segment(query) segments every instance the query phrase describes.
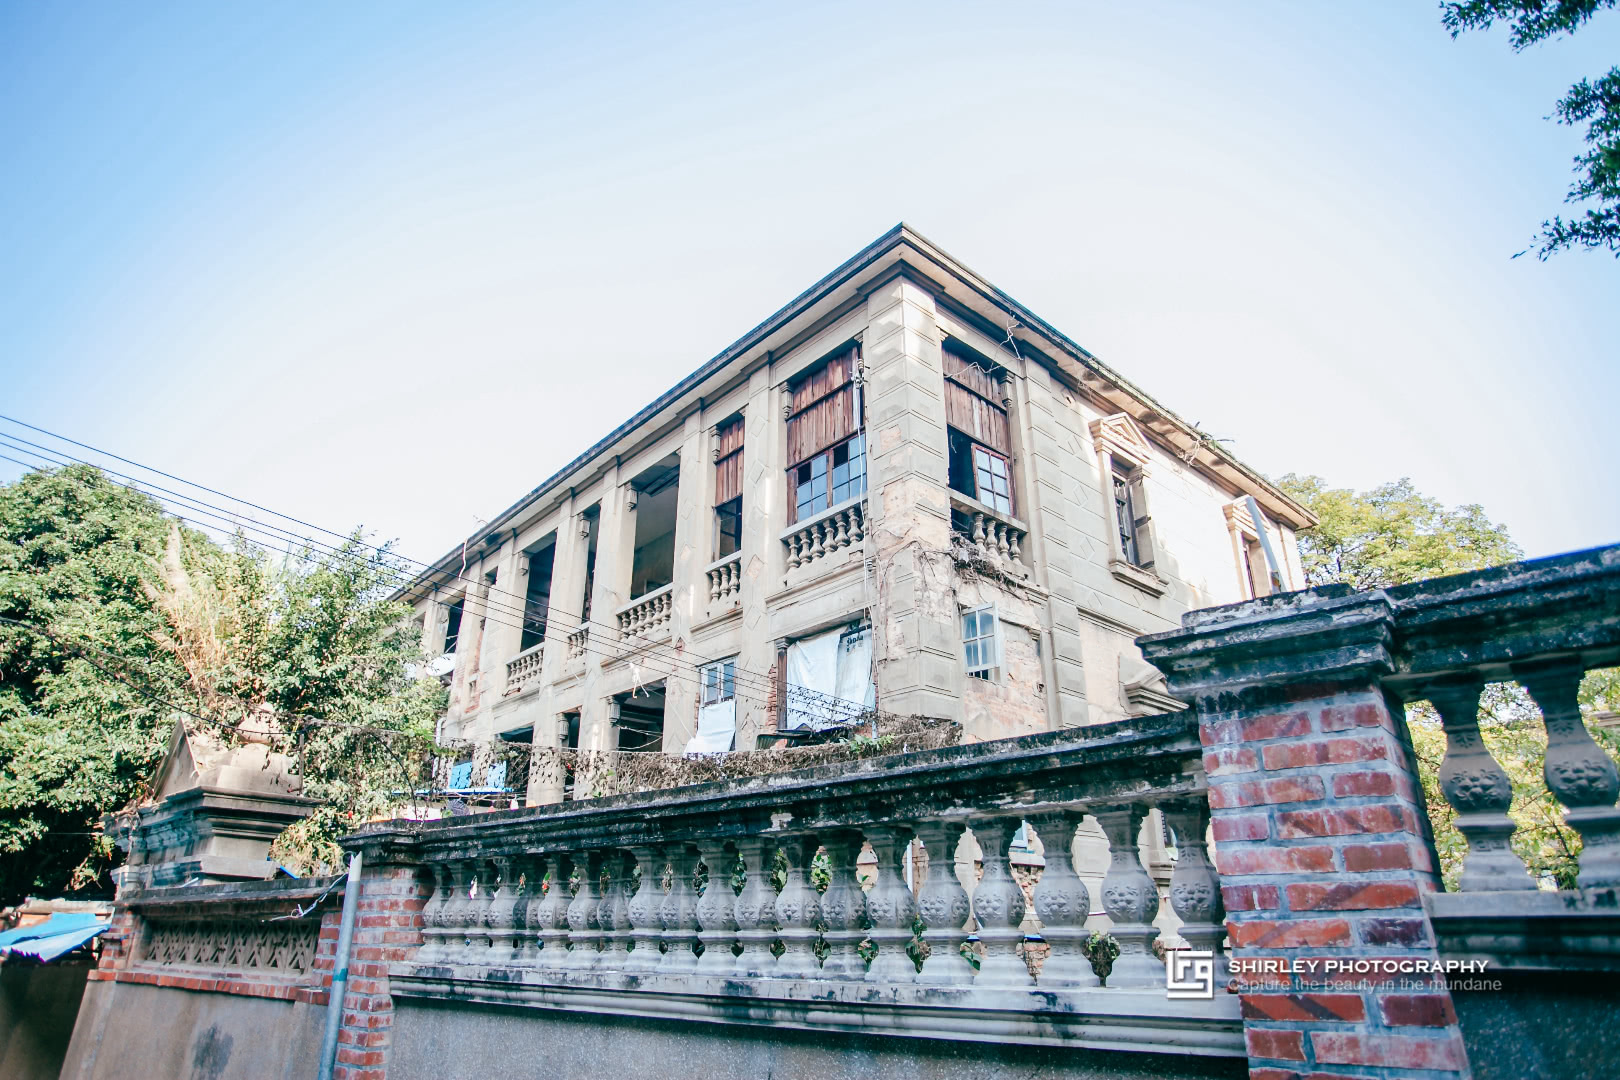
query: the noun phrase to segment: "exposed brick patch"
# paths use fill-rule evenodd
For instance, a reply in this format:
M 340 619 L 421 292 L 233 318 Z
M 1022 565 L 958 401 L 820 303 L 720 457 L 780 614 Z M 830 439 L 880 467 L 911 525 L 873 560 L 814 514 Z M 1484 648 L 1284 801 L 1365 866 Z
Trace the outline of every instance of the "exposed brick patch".
M 1456 1023 L 1457 1018 L 1449 995 L 1424 994 L 1420 995 L 1388 995 L 1379 999 L 1378 1005 L 1385 1024 L 1392 1026 L 1414 1026 L 1443 1027 Z
M 1256 920 L 1228 923 L 1228 933 L 1233 945 L 1239 948 L 1274 948 L 1331 947 L 1349 945 L 1352 941 L 1349 923 L 1344 919 L 1294 919 L 1290 920 Z
M 1342 850 L 1345 870 L 1356 873 L 1414 868 L 1413 849 L 1407 843 L 1396 842 L 1360 845 L 1346 845 Z
M 1326 792 L 1322 778 L 1314 776 L 1303 776 L 1296 778 L 1282 778 L 1258 781 L 1224 783 L 1210 786 L 1209 799 L 1212 809 L 1223 809 L 1256 805 L 1314 801 L 1322 800 Z
M 1226 909 L 1230 911 L 1275 910 L 1280 907 L 1280 889 L 1275 885 L 1226 885 L 1222 884 L 1222 898 Z
M 1323 707 L 1320 716 L 1320 724 L 1322 732 L 1332 732 L 1361 727 L 1371 727 L 1386 726 L 1387 711 L 1380 704 L 1369 702 L 1352 705 L 1335 705 Z
M 1351 1022 L 1363 1021 L 1366 1016 L 1365 1004 L 1360 994 L 1340 993 L 1291 993 L 1287 994 L 1244 994 L 1241 1003 L 1244 1019 L 1290 1021 L 1304 1021 L 1321 1020 Z
M 1420 902 L 1419 889 L 1409 881 L 1375 881 L 1371 882 L 1315 883 L 1301 883 L 1288 885 L 1286 891 L 1289 908 L 1294 911 L 1321 910 L 1367 910 L 1417 906 Z
M 1246 1028 L 1245 1034 L 1247 1049 L 1250 1058 L 1275 1059 L 1304 1061 L 1304 1032 L 1292 1030 L 1257 1029 Z
M 1387 796 L 1397 794 L 1398 786 L 1396 778 L 1391 773 L 1370 771 L 1356 771 L 1333 776 L 1333 793 L 1336 798 L 1364 796 Z
M 1381 946 L 1415 946 L 1429 944 L 1431 940 L 1426 920 L 1421 918 L 1370 918 L 1359 921 L 1359 935 L 1363 944 Z
M 1258 760 L 1254 750 L 1247 747 L 1221 747 L 1204 752 L 1203 760 L 1206 773 L 1213 777 L 1249 772 L 1258 768 Z
M 1326 846 L 1245 848 L 1218 852 L 1223 877 L 1248 874 L 1289 873 L 1331 873 L 1334 869 L 1334 849 Z
M 1233 743 L 1250 742 L 1305 735 L 1311 733 L 1309 712 L 1296 712 L 1225 720 L 1200 725 L 1201 740 L 1206 746 Z
M 1262 748 L 1262 757 L 1266 769 L 1273 770 L 1313 767 L 1331 764 L 1342 764 L 1384 759 L 1388 758 L 1388 746 L 1382 739 L 1361 737 L 1330 739 L 1315 742 L 1273 743 Z
M 1437 1038 L 1421 1038 L 1377 1033 L 1331 1032 L 1317 1031 L 1310 1034 L 1315 1061 L 1325 1064 L 1369 1065 L 1390 1068 L 1463 1070 L 1466 1066 L 1466 1059 L 1459 1037 Z
M 1403 808 L 1387 804 L 1374 804 L 1329 809 L 1286 811 L 1277 815 L 1277 837 L 1286 839 L 1361 834 L 1391 833 L 1401 831 L 1417 832 L 1410 825 L 1410 813 Z
M 1269 820 L 1265 813 L 1245 815 L 1223 815 L 1212 820 L 1212 835 L 1216 843 L 1266 839 L 1269 835 Z

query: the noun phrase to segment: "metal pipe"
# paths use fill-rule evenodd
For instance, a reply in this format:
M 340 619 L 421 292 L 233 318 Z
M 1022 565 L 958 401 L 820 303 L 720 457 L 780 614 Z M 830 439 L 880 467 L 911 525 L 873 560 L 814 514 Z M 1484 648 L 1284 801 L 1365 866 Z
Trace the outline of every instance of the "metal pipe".
M 361 852 L 357 851 L 351 855 L 346 883 L 323 1041 L 319 1059 L 318 1080 L 333 1080 L 338 1039 L 349 972 L 349 959 L 359 899 L 361 875 L 363 860 Z

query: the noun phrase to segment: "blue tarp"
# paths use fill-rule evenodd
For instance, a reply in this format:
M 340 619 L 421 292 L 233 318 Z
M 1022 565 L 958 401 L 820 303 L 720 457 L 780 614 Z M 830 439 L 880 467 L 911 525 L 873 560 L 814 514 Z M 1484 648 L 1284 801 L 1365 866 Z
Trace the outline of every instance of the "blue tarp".
M 107 929 L 109 923 L 90 913 L 53 914 L 43 922 L 29 927 L 0 932 L 0 953 L 32 956 L 42 961 L 50 961 L 78 947 Z

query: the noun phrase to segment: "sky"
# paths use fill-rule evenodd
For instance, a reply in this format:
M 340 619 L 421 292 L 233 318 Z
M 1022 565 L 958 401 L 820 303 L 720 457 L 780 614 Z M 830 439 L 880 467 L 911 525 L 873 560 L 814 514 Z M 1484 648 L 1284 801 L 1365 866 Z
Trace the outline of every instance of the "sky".
M 1453 41 L 1426 0 L 1345 3 L 507 4 L 50 5 L 0 0 L 0 411 L 334 530 L 363 525 L 420 560 L 436 557 L 897 221 L 904 220 L 1266 474 L 1308 473 L 1360 490 L 1403 476 L 1447 504 L 1480 503 L 1532 556 L 1619 541 L 1620 261 L 1600 252 L 1514 258 L 1561 203 L 1580 135 L 1546 119 L 1567 86 L 1620 60 L 1620 11 L 1567 38 L 1513 54 L 1502 29 Z

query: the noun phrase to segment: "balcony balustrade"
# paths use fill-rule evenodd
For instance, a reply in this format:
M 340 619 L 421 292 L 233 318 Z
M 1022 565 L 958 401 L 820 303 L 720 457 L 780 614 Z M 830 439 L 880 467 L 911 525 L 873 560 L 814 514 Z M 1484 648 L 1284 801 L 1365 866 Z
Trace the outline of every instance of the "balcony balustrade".
M 513 696 L 538 683 L 542 669 L 544 645 L 543 641 L 520 653 L 506 664 L 506 686 L 503 696 Z
M 706 572 L 709 588 L 709 598 L 711 602 L 718 602 L 739 594 L 741 586 L 741 551 L 726 556 L 710 565 Z
M 578 629 L 569 633 L 566 638 L 567 650 L 567 657 L 570 661 L 580 659 L 584 657 L 589 642 L 590 630 L 588 626 L 583 626 Z
M 673 585 L 671 584 L 637 598 L 617 611 L 617 622 L 621 635 L 627 639 L 654 634 L 669 625 L 673 604 Z
M 864 543 L 866 528 L 865 505 L 863 497 L 831 508 L 786 530 L 781 537 L 787 553 L 787 569 L 791 571 L 813 563 L 838 551 Z
M 1017 520 L 953 491 L 951 497 L 953 512 L 953 537 L 956 543 L 959 557 L 971 562 L 987 564 L 1004 573 L 1017 575 L 1023 572 L 1022 555 L 1027 539 L 1027 528 Z

